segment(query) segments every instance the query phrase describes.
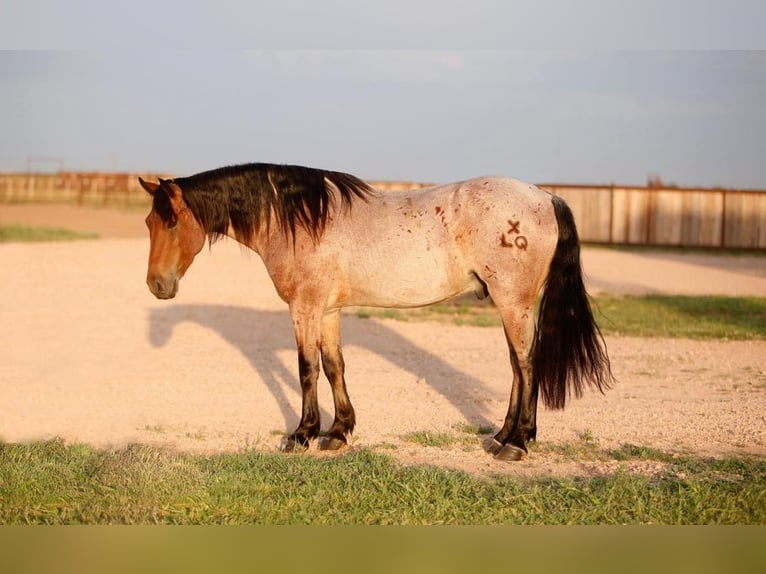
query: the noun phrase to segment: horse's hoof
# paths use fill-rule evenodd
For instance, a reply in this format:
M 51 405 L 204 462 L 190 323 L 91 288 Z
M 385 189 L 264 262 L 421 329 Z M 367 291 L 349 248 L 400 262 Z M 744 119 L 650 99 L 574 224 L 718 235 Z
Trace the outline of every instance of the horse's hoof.
M 303 444 L 290 437 L 281 448 L 282 452 L 287 453 L 298 453 L 305 452 L 308 448 L 308 444 Z
M 483 447 L 485 451 L 492 455 L 496 455 L 503 449 L 503 445 L 494 438 L 489 438 L 484 441 Z
M 519 461 L 526 457 L 527 453 L 522 449 L 516 446 L 509 444 L 505 444 L 495 453 L 493 453 L 496 460 L 511 462 L 512 461 Z
M 347 443 L 345 439 L 340 438 L 332 436 L 328 436 L 323 438 L 320 442 L 319 446 L 320 450 L 325 451 L 334 451 L 339 450 L 346 447 Z

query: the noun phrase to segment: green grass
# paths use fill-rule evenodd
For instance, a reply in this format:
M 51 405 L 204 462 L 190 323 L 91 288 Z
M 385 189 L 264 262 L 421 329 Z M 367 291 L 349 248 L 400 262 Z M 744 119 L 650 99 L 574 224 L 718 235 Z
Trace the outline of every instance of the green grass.
M 484 426 L 472 423 L 459 423 L 454 426 L 455 430 L 465 434 L 477 436 L 493 434 L 495 430 L 493 426 Z
M 611 459 L 620 460 L 628 460 L 628 458 L 618 459 L 610 453 L 600 448 L 591 431 L 587 430 L 580 435 L 579 440 L 574 442 L 554 443 L 544 442 L 540 443 L 535 441 L 529 443 L 530 452 L 544 454 L 553 454 L 565 460 L 581 462 L 584 461 L 602 461 Z
M 766 338 L 766 297 L 682 296 L 628 296 L 600 295 L 592 298 L 592 304 L 597 322 L 605 335 L 624 335 L 628 336 L 747 340 Z M 411 310 L 379 310 L 366 308 L 357 312 L 357 316 L 387 318 L 405 321 L 427 321 L 460 325 L 487 326 L 501 326 L 496 308 L 490 304 L 465 298 Z
M 604 333 L 649 337 L 653 336 L 694 338 L 699 339 L 734 339 L 741 340 L 766 338 L 766 298 L 760 297 L 690 296 L 665 296 L 619 297 L 606 295 L 594 298 L 597 319 Z
M 476 445 L 476 436 L 485 436 L 493 433 L 495 428 L 488 426 L 483 426 L 467 423 L 453 425 L 454 432 L 444 431 L 439 432 L 433 431 L 416 431 L 405 434 L 401 437 L 404 441 L 426 447 L 432 447 L 446 449 L 457 446 L 465 446 Z
M 728 458 L 721 460 L 680 457 L 631 445 L 604 455 L 620 461 L 657 457 L 668 463 L 668 472 L 651 477 L 622 470 L 600 478 L 522 479 L 506 476 L 482 479 L 461 472 L 425 466 L 403 468 L 387 455 L 360 449 L 337 457 L 273 454 L 254 452 L 200 456 L 180 454 L 148 446 L 132 446 L 118 450 L 104 451 L 55 441 L 0 445 L 0 524 L 156 524 L 647 524 L 766 524 L 766 461 L 762 458 Z
M 77 232 L 62 228 L 44 227 L 35 227 L 18 224 L 0 224 L 0 243 L 7 242 L 29 242 L 54 241 L 98 238 L 98 234 Z
M 402 438 L 407 442 L 427 447 L 446 448 L 450 448 L 460 442 L 460 438 L 456 434 L 448 432 L 420 431 L 415 431 L 405 434 Z

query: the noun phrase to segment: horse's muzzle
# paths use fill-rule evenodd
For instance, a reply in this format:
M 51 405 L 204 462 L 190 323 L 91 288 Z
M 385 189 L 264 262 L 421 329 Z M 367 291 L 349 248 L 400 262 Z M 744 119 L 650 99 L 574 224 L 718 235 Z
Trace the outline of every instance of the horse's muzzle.
M 177 277 L 169 278 L 149 277 L 151 278 L 147 278 L 147 284 L 151 292 L 159 299 L 169 299 L 174 298 L 178 290 L 178 281 Z

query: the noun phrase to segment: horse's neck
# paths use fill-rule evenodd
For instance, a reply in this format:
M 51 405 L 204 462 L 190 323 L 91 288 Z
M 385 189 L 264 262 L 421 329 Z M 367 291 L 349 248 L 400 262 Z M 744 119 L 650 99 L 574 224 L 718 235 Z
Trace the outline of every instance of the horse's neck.
M 262 258 L 277 245 L 285 241 L 285 235 L 277 221 L 272 209 L 268 216 L 268 221 L 261 221 L 253 230 L 252 235 L 249 240 L 238 237 L 230 220 L 228 226 L 226 236 L 244 245 L 259 254 Z
M 273 227 L 278 227 L 272 209 L 268 216 L 268 225 L 266 221 L 260 221 L 254 226 L 251 237 L 248 239 L 240 236 L 236 231 L 232 222 L 231 210 L 232 192 L 226 181 L 219 181 L 218 184 L 224 195 L 220 200 L 225 201 L 226 208 L 225 215 L 227 219 L 226 228 L 224 235 L 259 253 L 268 240 L 269 229 Z

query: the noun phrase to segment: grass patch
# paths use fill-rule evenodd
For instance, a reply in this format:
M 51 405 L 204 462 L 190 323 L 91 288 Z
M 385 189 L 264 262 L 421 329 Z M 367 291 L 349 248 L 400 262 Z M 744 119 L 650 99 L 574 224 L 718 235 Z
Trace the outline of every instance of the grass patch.
M 766 297 L 684 296 L 629 296 L 599 295 L 591 299 L 597 323 L 604 334 L 628 336 L 743 340 L 766 339 Z M 486 326 L 500 326 L 501 322 L 496 309 L 492 304 L 466 297 L 423 308 L 411 309 L 379 309 L 365 308 L 356 312 L 357 316 L 367 318 L 374 317 L 407 321 L 426 321 L 459 325 Z
M 590 430 L 585 430 L 579 435 L 579 441 L 559 443 L 555 443 L 531 441 L 528 446 L 530 451 L 542 454 L 554 454 L 567 460 L 577 461 L 594 460 L 606 460 L 610 458 L 609 453 L 603 451 L 599 446 L 597 441 Z
M 62 228 L 29 226 L 18 224 L 0 224 L 0 243 L 7 242 L 31 242 L 54 241 L 85 239 L 94 239 L 99 237 L 98 234 L 77 232 Z
M 458 423 L 454 425 L 455 430 L 469 435 L 478 436 L 493 434 L 495 431 L 495 427 L 488 425 L 485 426 L 472 423 Z
M 426 447 L 447 448 L 451 447 L 460 442 L 460 439 L 454 433 L 444 432 L 422 431 L 415 431 L 401 436 L 404 441 Z
M 692 456 L 667 453 L 657 449 L 627 444 L 609 452 L 610 457 L 618 461 L 644 460 L 661 462 L 671 465 L 668 473 L 678 477 L 695 477 L 701 480 L 713 481 L 744 482 L 752 480 L 761 481 L 766 477 L 762 472 L 766 467 L 764 460 L 753 457 L 740 458 L 736 457 L 731 457 L 720 459 L 703 459 Z M 758 495 L 764 505 L 766 505 L 766 489 Z
M 248 452 L 207 456 L 175 453 L 154 447 L 136 446 L 106 451 L 54 441 L 0 445 L 0 524 L 12 524 L 408 524 L 766 524 L 766 461 L 762 458 L 732 458 L 720 460 L 671 457 L 673 471 L 654 478 L 622 471 L 606 477 L 565 479 L 476 478 L 465 473 L 433 467 L 402 467 L 387 455 L 364 449 L 333 457 L 322 457 Z M 623 460 L 670 455 L 639 447 L 626 447 L 617 451 Z
M 604 295 L 594 298 L 595 313 L 602 331 L 606 334 L 628 335 L 646 337 L 658 336 L 703 339 L 731 339 L 742 340 L 766 338 L 766 298 L 758 297 L 690 296 L 661 296 L 621 297 Z
M 490 426 L 484 426 L 468 423 L 458 423 L 453 426 L 454 432 L 417 431 L 405 434 L 401 437 L 404 441 L 426 447 L 431 447 L 447 449 L 459 445 L 465 446 L 476 445 L 476 437 L 488 435 L 494 433 L 494 428 Z
M 610 457 L 615 460 L 621 461 L 634 460 L 651 460 L 661 462 L 670 463 L 677 459 L 672 454 L 666 453 L 660 450 L 647 447 L 625 444 L 619 448 L 609 452 Z

